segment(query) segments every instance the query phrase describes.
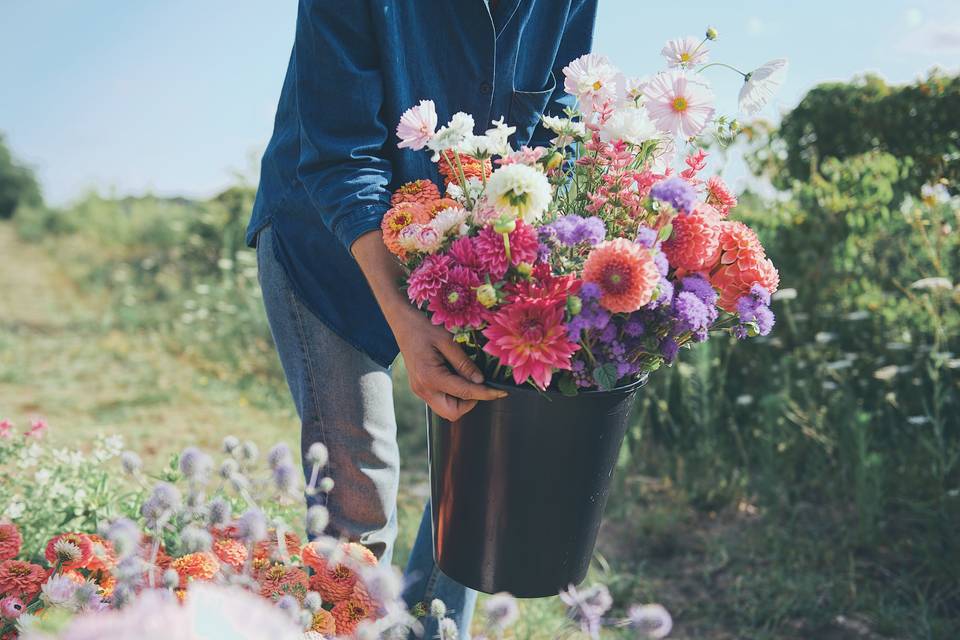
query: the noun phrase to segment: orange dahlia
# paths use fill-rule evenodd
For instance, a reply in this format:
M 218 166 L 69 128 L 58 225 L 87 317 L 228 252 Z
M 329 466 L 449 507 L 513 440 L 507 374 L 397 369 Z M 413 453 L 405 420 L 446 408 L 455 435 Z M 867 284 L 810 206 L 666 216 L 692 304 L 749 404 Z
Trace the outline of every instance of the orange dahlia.
M 720 234 L 719 247 L 722 254 L 720 258 L 720 264 L 731 264 L 737 262 L 741 254 L 764 255 L 765 252 L 755 232 L 742 222 L 736 221 L 724 221 L 720 226 Z
M 114 569 L 117 561 L 115 552 L 112 543 L 95 534 L 86 534 L 92 544 L 92 553 L 90 558 L 83 568 L 93 571 L 99 571 L 108 572 Z
M 698 204 L 691 213 L 678 215 L 672 219 L 673 230 L 670 238 L 662 244 L 663 250 L 671 266 L 677 269 L 692 272 L 712 267 L 717 261 L 720 255 L 721 217 L 712 206 L 705 204 Z
M 111 573 L 104 571 L 97 571 L 92 574 L 91 577 L 96 584 L 100 587 L 100 592 L 103 597 L 110 597 L 114 592 L 117 582 L 116 578 Z
M 288 594 L 294 596 L 301 602 L 309 587 L 309 579 L 306 573 L 299 568 L 287 566 L 281 563 L 275 563 L 260 574 L 260 595 L 266 598 L 275 599 Z
M 313 614 L 313 619 L 310 630 L 327 637 L 333 637 L 337 632 L 337 627 L 335 619 L 331 612 L 324 609 L 320 609 Z
M 660 274 L 650 251 L 631 241 L 620 238 L 598 244 L 589 254 L 584 265 L 583 281 L 596 283 L 601 289 L 600 305 L 613 312 L 632 312 L 649 303 L 660 279 Z
M 60 569 L 67 570 L 86 566 L 93 553 L 93 543 L 87 535 L 80 533 L 66 533 L 55 536 L 48 541 L 45 551 L 45 557 L 50 566 L 55 566 L 59 563 Z
M 364 603 L 352 599 L 338 602 L 333 608 L 331 613 L 336 622 L 336 632 L 338 636 L 349 636 L 354 633 L 361 622 L 370 616 L 371 610 L 364 605 Z
M 245 545 L 238 540 L 227 538 L 221 538 L 215 540 L 212 546 L 213 552 L 220 561 L 237 571 L 241 571 L 246 560 L 247 556 L 247 549 Z
M 14 559 L 10 559 L 0 562 L 0 592 L 8 596 L 15 596 L 27 601 L 40 592 L 41 587 L 48 577 L 47 571 L 39 565 Z
M 391 198 L 391 205 L 395 206 L 401 203 L 408 202 L 422 204 L 427 204 L 441 197 L 438 188 L 432 181 L 424 179 L 419 179 L 401 185 L 393 194 Z
M 430 219 L 433 219 L 437 214 L 446 209 L 451 208 L 458 208 L 462 206 L 456 201 L 450 198 L 438 198 L 431 201 L 425 205 L 427 213 Z
M 407 227 L 414 223 L 423 224 L 429 221 L 429 216 L 423 205 L 406 202 L 397 205 L 388 210 L 382 219 L 381 226 L 384 242 L 390 251 L 402 259 L 406 259 L 406 253 L 399 243 L 400 233 Z
M 180 588 L 186 588 L 191 581 L 209 581 L 213 579 L 220 567 L 219 561 L 213 553 L 207 552 L 196 552 L 174 559 L 170 566 L 176 570 L 180 577 Z
M 460 163 L 463 169 L 463 173 L 467 180 L 471 178 L 482 179 L 482 176 L 489 177 L 492 171 L 492 166 L 491 162 L 488 158 L 482 162 L 471 156 L 464 154 L 459 154 Z M 452 183 L 461 186 L 457 168 L 456 155 L 453 151 L 444 151 L 437 165 L 439 172 L 443 176 L 445 184 L 449 186 Z
M 723 264 L 710 276 L 710 284 L 719 291 L 718 306 L 731 313 L 736 313 L 739 298 L 748 294 L 754 284 L 758 284 L 771 293 L 775 292 L 779 285 L 779 274 L 772 262 L 761 252 L 751 252 L 741 251 L 735 263 Z
M 19 554 L 22 544 L 22 537 L 17 527 L 11 523 L 0 523 L 0 561 L 6 560 L 14 558 Z

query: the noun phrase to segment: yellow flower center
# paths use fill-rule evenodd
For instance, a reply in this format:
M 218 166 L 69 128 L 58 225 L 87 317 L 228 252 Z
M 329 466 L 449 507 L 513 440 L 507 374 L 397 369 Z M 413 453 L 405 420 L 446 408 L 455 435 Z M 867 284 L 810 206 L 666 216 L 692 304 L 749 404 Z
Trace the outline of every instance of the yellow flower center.
M 683 62 L 688 62 L 690 61 L 692 57 L 689 52 L 682 52 L 680 55 L 680 61 Z
M 683 96 L 679 96 L 674 99 L 672 106 L 674 111 L 681 112 L 686 110 L 688 106 L 687 100 Z
M 398 212 L 390 222 L 389 225 L 392 230 L 398 232 L 408 226 L 412 221 L 412 215 L 406 211 Z
M 599 91 L 602 87 L 603 86 L 602 81 L 598 80 L 594 82 L 592 86 L 595 91 Z

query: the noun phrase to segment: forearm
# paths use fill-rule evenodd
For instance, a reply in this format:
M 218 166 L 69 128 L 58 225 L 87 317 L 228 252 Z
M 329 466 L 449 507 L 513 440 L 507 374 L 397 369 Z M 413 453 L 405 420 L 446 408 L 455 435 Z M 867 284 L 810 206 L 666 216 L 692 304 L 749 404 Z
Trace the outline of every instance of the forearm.
M 412 312 L 417 313 L 400 289 L 399 285 L 404 275 L 402 267 L 384 244 L 381 231 L 372 231 L 360 236 L 351 246 L 351 252 L 361 269 L 388 323 L 399 341 L 402 336 L 396 335 L 404 324 L 403 320 Z

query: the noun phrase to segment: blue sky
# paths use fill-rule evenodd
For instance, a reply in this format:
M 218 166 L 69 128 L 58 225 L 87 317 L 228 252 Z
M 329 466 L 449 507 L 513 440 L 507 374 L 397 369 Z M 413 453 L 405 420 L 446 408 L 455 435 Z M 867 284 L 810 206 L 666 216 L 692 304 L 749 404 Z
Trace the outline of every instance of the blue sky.
M 273 113 L 292 40 L 296 8 L 295 0 L 44 0 L 36 2 L 0 1 L 0 79 L 0 126 L 17 155 L 36 168 L 49 201 L 61 205 L 94 188 L 106 194 L 181 194 L 205 197 L 232 183 L 237 172 L 250 175 L 271 131 Z M 642 0 L 600 0 L 595 50 L 604 53 L 631 75 L 649 74 L 661 67 L 660 49 L 667 38 L 701 33 L 707 24 L 715 25 L 722 37 L 713 46 L 712 58 L 748 68 L 779 56 L 791 59 L 791 71 L 786 87 L 763 115 L 772 118 L 797 102 L 808 88 L 824 80 L 844 80 L 871 70 L 894 82 L 908 82 L 936 64 L 956 71 L 960 57 L 960 4 L 952 0 L 809 0 L 805 2 L 727 1 L 646 2 Z M 712 68 L 710 77 L 720 98 L 719 109 L 732 114 L 738 81 L 734 75 Z M 742 169 L 732 162 L 728 177 L 741 178 Z

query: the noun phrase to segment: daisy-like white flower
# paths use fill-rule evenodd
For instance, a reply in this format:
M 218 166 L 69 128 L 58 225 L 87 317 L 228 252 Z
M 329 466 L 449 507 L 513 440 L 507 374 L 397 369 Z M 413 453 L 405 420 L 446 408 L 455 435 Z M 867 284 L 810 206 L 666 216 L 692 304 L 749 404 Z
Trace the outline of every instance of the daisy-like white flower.
M 663 132 L 674 134 L 680 133 L 687 138 L 695 137 L 704 129 L 713 116 L 715 110 L 713 104 L 713 94 L 708 85 L 690 78 L 683 72 L 665 72 L 656 75 L 645 87 L 644 92 L 647 99 L 645 106 L 656 125 Z
M 437 116 L 435 108 L 435 103 L 431 100 L 421 100 L 419 104 L 409 109 L 403 114 L 397 127 L 397 135 L 400 140 L 398 148 L 409 148 L 413 150 L 420 150 L 426 145 L 434 135 L 437 124 Z
M 740 90 L 738 102 L 740 111 L 746 115 L 753 115 L 760 111 L 776 93 L 785 81 L 789 62 L 785 59 L 775 59 L 746 74 L 744 83 Z
M 657 128 L 651 120 L 646 110 L 638 108 L 620 108 L 601 126 L 600 133 L 601 139 L 607 142 L 615 140 L 620 140 L 629 144 L 638 145 L 657 136 L 658 132 Z
M 697 38 L 690 36 L 683 38 L 679 38 L 668 41 L 661 51 L 661 53 L 666 59 L 669 67 L 673 68 L 680 67 L 684 67 L 689 68 L 706 62 L 709 55 L 708 51 Z
M 427 147 L 434 151 L 433 162 L 439 161 L 441 151 L 454 150 L 460 151 L 462 146 L 473 133 L 475 123 L 472 116 L 463 112 L 456 112 L 449 122 L 438 130 L 434 136 L 427 143 Z
M 535 168 L 522 164 L 510 164 L 499 168 L 491 174 L 487 184 L 486 194 L 489 201 L 501 216 L 505 215 L 514 218 L 520 218 L 530 224 L 540 219 L 549 206 L 552 194 L 548 179 L 542 172 Z
M 511 152 L 511 148 L 508 142 L 508 138 L 516 132 L 516 127 L 510 126 L 506 124 L 503 117 L 499 119 L 491 122 L 492 126 L 486 130 L 485 135 L 490 142 L 493 155 L 505 156 Z
M 82 556 L 82 552 L 79 546 L 68 540 L 62 539 L 55 542 L 53 548 L 57 561 L 63 564 L 68 564 L 78 561 Z
M 613 96 L 615 91 L 615 79 L 619 73 L 618 69 L 610 63 L 606 56 L 591 53 L 582 56 L 570 62 L 563 70 L 565 78 L 564 87 L 567 92 L 583 101 L 593 101 Z
M 576 141 L 586 138 L 586 128 L 583 122 L 575 121 L 565 118 L 543 115 L 542 120 L 543 126 L 559 135 L 550 142 L 557 147 L 561 148 L 569 145 Z
M 452 231 L 456 231 L 459 235 L 460 228 L 466 221 L 468 214 L 466 210 L 460 207 L 450 207 L 441 211 L 430 221 L 429 226 L 433 227 L 441 236 L 444 236 Z

